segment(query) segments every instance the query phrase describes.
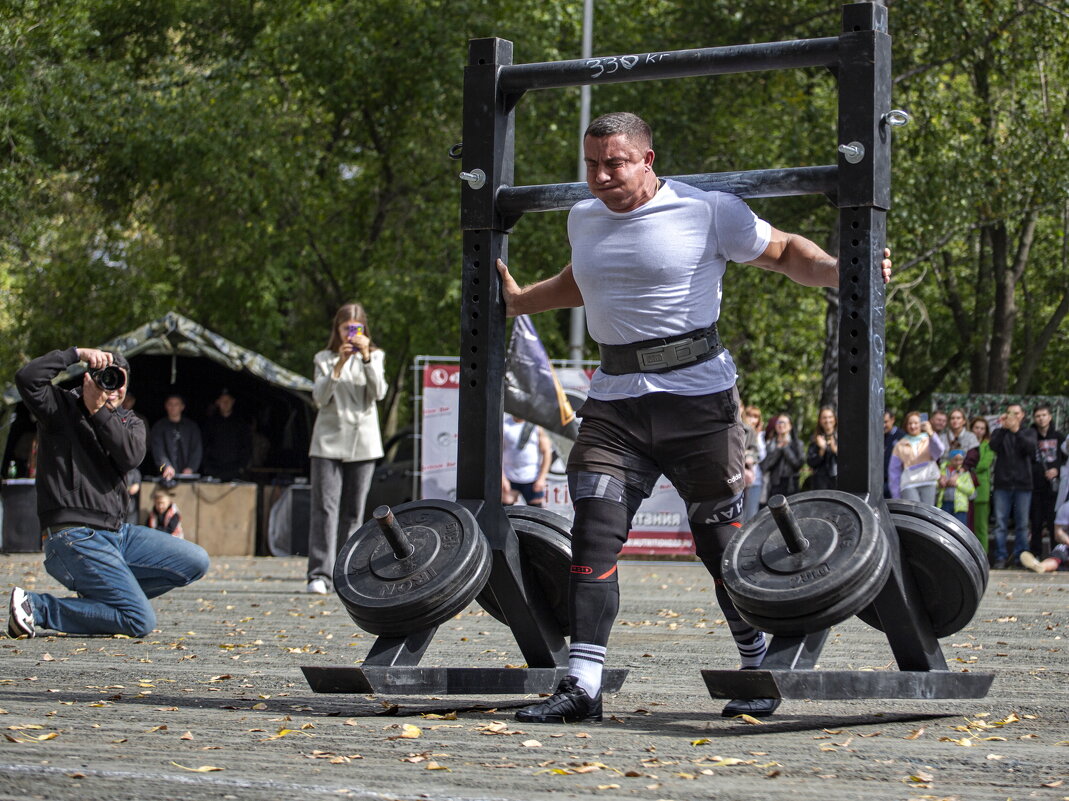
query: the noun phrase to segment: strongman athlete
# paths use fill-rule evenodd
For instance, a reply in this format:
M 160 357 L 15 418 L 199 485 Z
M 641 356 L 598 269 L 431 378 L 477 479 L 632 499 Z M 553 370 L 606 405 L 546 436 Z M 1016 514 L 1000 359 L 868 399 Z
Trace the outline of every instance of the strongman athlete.
M 803 286 L 838 287 L 838 261 L 809 240 L 774 229 L 734 195 L 700 190 L 655 176 L 651 128 L 633 113 L 610 113 L 593 121 L 583 136 L 587 181 L 594 198 L 574 205 L 567 221 L 573 261 L 558 275 L 521 289 L 498 260 L 508 316 L 584 305 L 590 334 L 600 345 L 601 365 L 592 378 L 588 399 L 577 413 L 583 421 L 567 467 L 574 508 L 570 594 L 571 633 L 569 671 L 552 697 L 519 711 L 515 717 L 524 722 L 575 722 L 602 718 L 601 679 L 610 630 L 619 609 L 617 559 L 635 512 L 662 472 L 685 499 L 697 554 L 713 577 L 718 600 L 738 648 L 743 670 L 759 667 L 767 650 L 765 636 L 742 621 L 722 586 L 720 562 L 726 544 L 741 523 L 743 490 L 744 434 L 740 417 L 735 365 L 719 339 L 717 328 L 726 262 L 748 263 L 786 275 Z M 722 715 L 768 716 L 779 706 L 779 699 L 747 699 L 728 702 Z M 883 280 L 890 280 L 891 262 L 883 260 Z

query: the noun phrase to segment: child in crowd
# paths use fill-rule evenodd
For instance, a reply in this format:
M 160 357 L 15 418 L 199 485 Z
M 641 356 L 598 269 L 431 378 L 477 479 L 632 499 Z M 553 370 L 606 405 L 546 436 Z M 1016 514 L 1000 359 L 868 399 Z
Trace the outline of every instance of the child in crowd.
M 169 533 L 184 540 L 184 534 L 181 524 L 180 512 L 175 502 L 174 495 L 166 489 L 161 487 L 156 489 L 153 494 L 153 507 L 150 511 L 146 523 L 147 527 L 155 529 Z
M 958 520 L 967 525 L 968 513 L 970 496 L 974 495 L 975 487 L 969 471 L 963 469 L 965 451 L 960 449 L 951 450 L 938 482 L 939 490 L 936 505 L 955 516 Z
M 1048 557 L 1041 560 L 1029 551 L 1024 551 L 1020 557 L 1021 566 L 1038 573 L 1053 572 L 1060 570 L 1069 570 L 1069 501 L 1061 505 L 1056 514 L 1054 524 L 1054 536 L 1055 544 Z

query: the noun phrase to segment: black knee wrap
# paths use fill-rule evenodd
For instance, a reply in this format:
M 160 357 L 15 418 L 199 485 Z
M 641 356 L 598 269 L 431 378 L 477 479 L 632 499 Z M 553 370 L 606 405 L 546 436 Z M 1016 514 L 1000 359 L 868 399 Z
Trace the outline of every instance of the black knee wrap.
M 630 519 L 627 506 L 621 502 L 600 498 L 587 498 L 574 501 L 575 515 L 572 531 L 572 562 L 569 586 L 569 599 L 572 641 L 607 646 L 610 631 L 619 609 L 619 588 L 617 570 L 617 557 L 627 537 Z
M 720 563 L 726 548 L 732 536 L 739 530 L 742 512 L 743 496 L 741 493 L 731 498 L 688 504 L 688 517 L 695 545 L 695 552 L 715 579 L 721 578 L 722 572 Z

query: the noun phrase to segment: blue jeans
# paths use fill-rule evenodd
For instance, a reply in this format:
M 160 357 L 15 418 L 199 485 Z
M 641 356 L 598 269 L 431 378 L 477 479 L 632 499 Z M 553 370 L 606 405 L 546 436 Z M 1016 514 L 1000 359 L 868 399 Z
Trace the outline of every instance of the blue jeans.
M 59 598 L 46 593 L 27 592 L 34 609 L 35 622 L 42 627 L 72 634 L 123 634 L 133 637 L 144 637 L 155 628 L 156 616 L 149 599 L 201 578 L 209 567 L 209 556 L 200 546 L 160 531 L 132 524 L 123 524 L 118 531 L 73 527 L 53 532 L 44 544 L 46 572 L 80 597 Z
M 954 508 L 954 501 L 944 502 L 940 509 L 952 515 L 962 523 L 968 525 L 968 512 L 957 512 Z
M 995 509 L 995 560 L 1007 560 L 1007 547 L 1008 527 L 1011 511 L 1013 515 L 1015 531 L 1014 558 L 1016 559 L 1029 547 L 1029 515 L 1032 492 L 1028 490 L 1012 490 L 995 488 L 992 493 Z

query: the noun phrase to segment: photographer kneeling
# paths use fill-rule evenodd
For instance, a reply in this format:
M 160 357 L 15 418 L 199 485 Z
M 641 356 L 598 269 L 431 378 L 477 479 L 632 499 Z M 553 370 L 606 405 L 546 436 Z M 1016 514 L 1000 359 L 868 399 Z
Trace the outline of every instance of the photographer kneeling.
M 74 634 L 122 634 L 141 638 L 152 631 L 157 620 L 149 599 L 202 578 L 210 563 L 207 554 L 200 546 L 155 530 L 125 522 L 127 513 L 126 472 L 140 464 L 146 453 L 146 429 L 140 417 L 121 406 L 127 386 L 130 367 L 123 356 L 96 349 L 74 348 L 52 352 L 33 360 L 15 374 L 19 393 L 38 423 L 37 507 L 43 531 L 46 572 L 79 597 L 60 598 L 15 587 L 10 595 L 8 632 L 11 637 L 34 637 L 38 627 Z M 53 377 L 82 360 L 89 366 L 80 389 L 64 390 L 52 385 Z

